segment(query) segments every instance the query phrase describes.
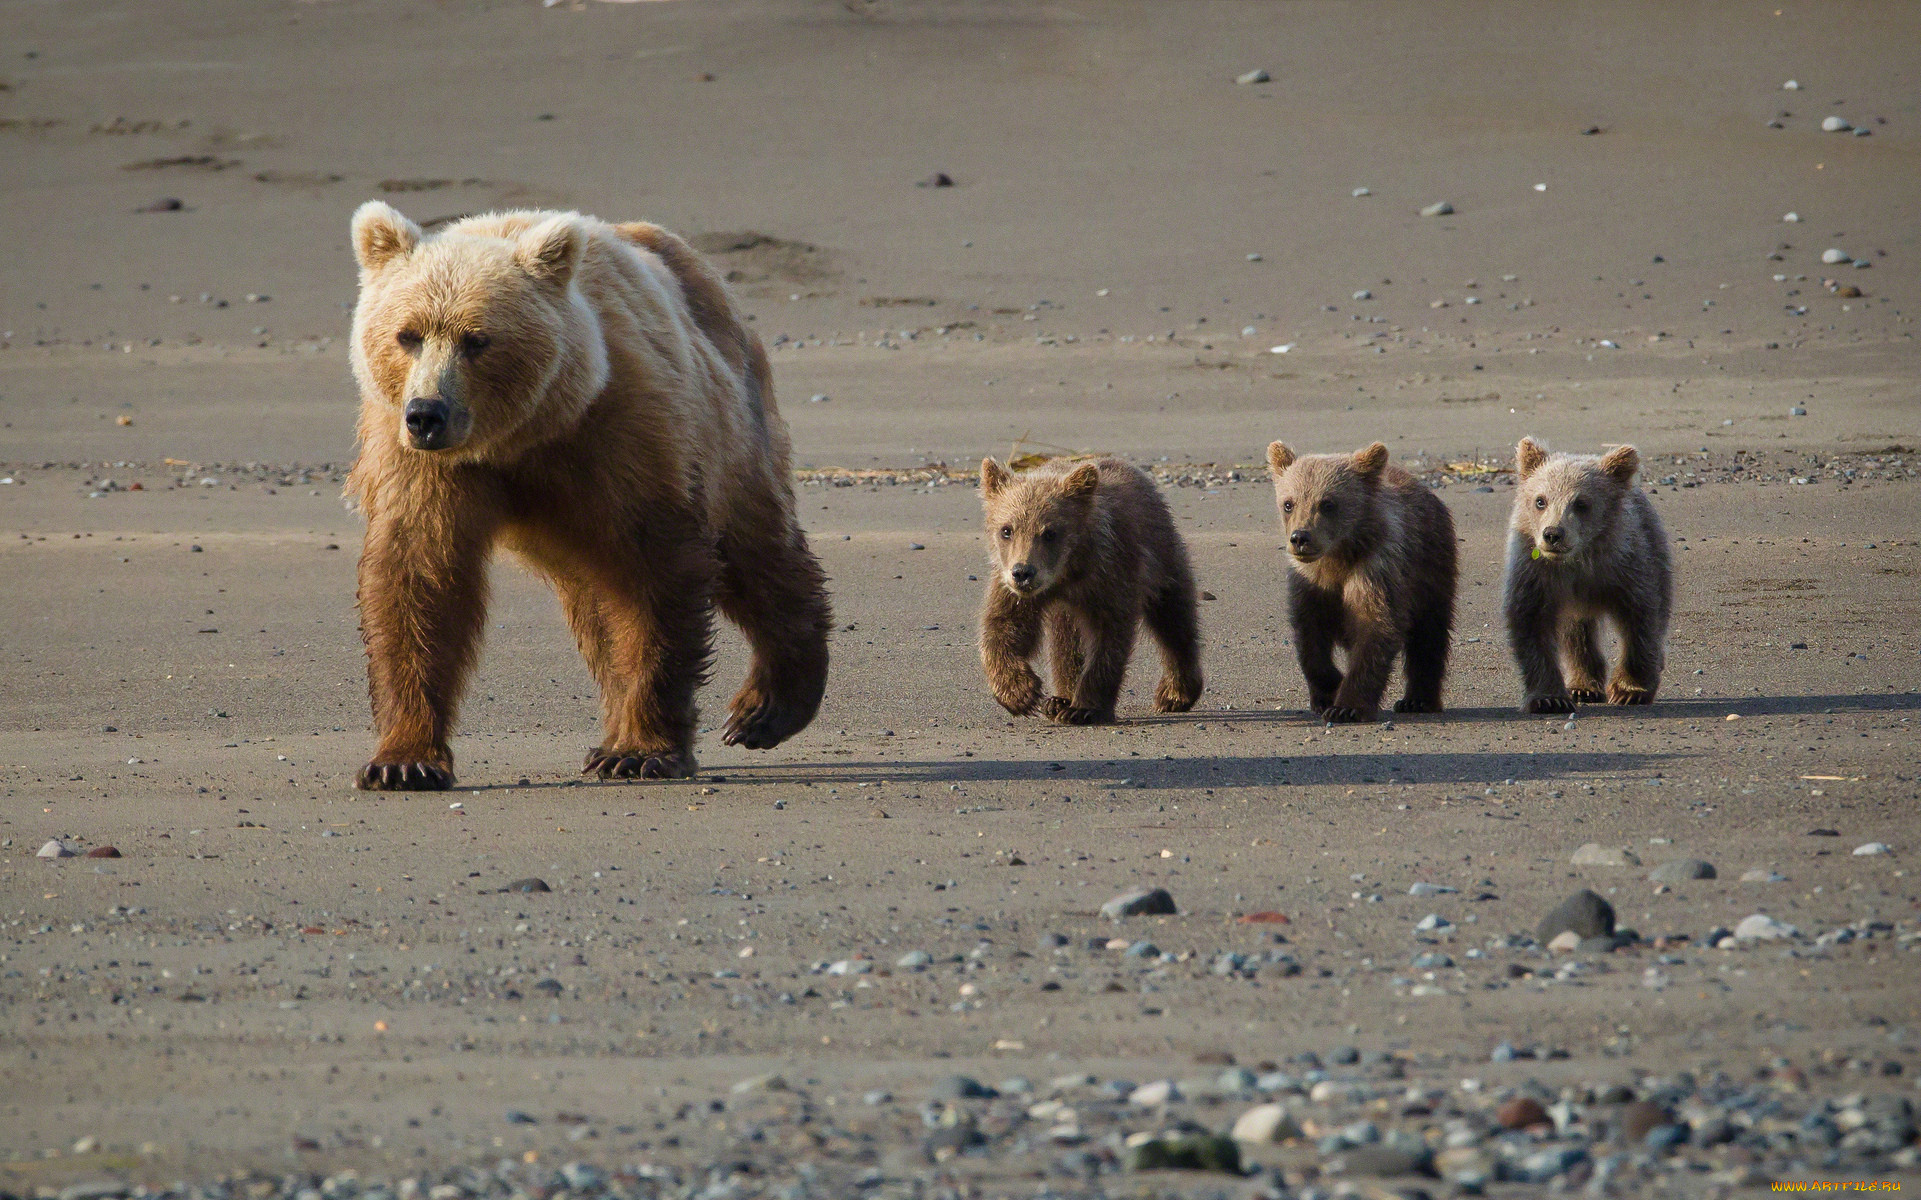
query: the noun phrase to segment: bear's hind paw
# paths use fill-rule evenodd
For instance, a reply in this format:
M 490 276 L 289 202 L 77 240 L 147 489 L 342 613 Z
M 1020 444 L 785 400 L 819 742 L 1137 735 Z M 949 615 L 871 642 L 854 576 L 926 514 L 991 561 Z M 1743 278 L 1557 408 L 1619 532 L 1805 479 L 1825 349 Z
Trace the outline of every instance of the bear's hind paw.
M 1190 690 L 1177 683 L 1164 681 L 1157 689 L 1155 697 L 1155 707 L 1157 711 L 1165 713 L 1180 713 L 1189 711 L 1193 708 L 1199 697 L 1198 689 Z
M 1375 710 L 1349 706 L 1331 705 L 1320 714 L 1328 724 L 1352 723 L 1363 723 L 1372 722 L 1375 718 Z
M 684 751 L 670 751 L 610 750 L 598 748 L 590 753 L 582 770 L 583 774 L 597 774 L 600 779 L 664 779 L 691 778 L 697 770 L 693 755 Z
M 813 711 L 786 704 L 770 696 L 742 696 L 735 699 L 721 737 L 725 744 L 754 749 L 772 748 L 801 730 L 812 720 Z
M 450 789 L 456 781 L 451 769 L 431 763 L 414 761 L 410 762 L 371 762 L 362 767 L 356 777 L 355 786 L 358 790 L 379 791 L 440 791 Z

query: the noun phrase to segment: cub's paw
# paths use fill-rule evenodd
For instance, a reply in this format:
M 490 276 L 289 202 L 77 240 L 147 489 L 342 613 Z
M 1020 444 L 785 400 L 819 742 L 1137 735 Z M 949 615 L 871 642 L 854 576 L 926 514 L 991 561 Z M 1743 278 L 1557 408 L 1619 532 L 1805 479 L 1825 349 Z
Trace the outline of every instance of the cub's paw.
M 1443 712 L 1443 704 L 1437 700 L 1418 699 L 1413 697 L 1405 697 L 1393 704 L 1393 710 L 1398 713 L 1410 714 L 1433 713 Z
M 1069 706 L 1064 708 L 1052 719 L 1059 723 L 1071 725 L 1113 724 L 1116 716 L 1112 710 L 1105 710 Z
M 1647 705 L 1653 703 L 1655 696 L 1654 690 L 1634 686 L 1616 681 L 1609 684 L 1606 697 L 1609 702 L 1618 705 Z
M 1523 711 L 1532 714 L 1545 714 L 1568 713 L 1575 711 L 1575 699 L 1569 695 L 1538 696 L 1530 698 L 1523 704 Z
M 672 779 L 693 777 L 697 769 L 693 755 L 686 751 L 671 751 L 613 750 L 598 748 L 590 752 L 582 770 L 583 774 L 595 774 L 602 779 Z
M 1038 702 L 1034 710 L 1036 714 L 1051 720 L 1060 720 L 1063 714 L 1072 708 L 1071 701 L 1067 698 L 1059 696 L 1046 696 Z
M 801 730 L 812 720 L 813 710 L 785 703 L 774 697 L 755 689 L 745 690 L 733 700 L 722 736 L 723 743 L 754 749 L 772 748 Z
M 1324 716 L 1333 703 L 1333 693 L 1310 693 L 1309 711 L 1316 716 Z
M 1330 705 L 1320 714 L 1328 724 L 1345 723 L 1367 723 L 1375 720 L 1375 710 L 1350 706 Z
M 1156 691 L 1154 705 L 1157 711 L 1167 713 L 1187 712 L 1191 710 L 1199 698 L 1199 688 L 1190 689 L 1173 680 L 1163 680 Z
M 996 699 L 1011 715 L 1024 716 L 1033 713 L 1044 697 L 1039 678 L 1029 669 L 1021 676 L 992 682 Z
M 1584 704 L 1600 703 L 1609 697 L 1598 688 L 1572 687 L 1568 693 L 1571 699 L 1577 703 Z
M 450 768 L 427 762 L 376 762 L 367 763 L 357 774 L 355 785 L 358 790 L 399 791 L 437 791 L 448 790 L 454 785 L 455 777 Z

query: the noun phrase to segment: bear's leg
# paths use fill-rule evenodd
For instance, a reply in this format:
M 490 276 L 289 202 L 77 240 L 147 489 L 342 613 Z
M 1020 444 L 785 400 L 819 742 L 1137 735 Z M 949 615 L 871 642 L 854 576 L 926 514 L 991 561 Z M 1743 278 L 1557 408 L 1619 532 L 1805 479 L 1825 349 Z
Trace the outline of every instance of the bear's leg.
M 1597 703 L 1606 698 L 1602 682 L 1606 674 L 1606 662 L 1601 649 L 1599 622 L 1592 618 L 1578 618 L 1565 623 L 1561 630 L 1561 653 L 1566 665 L 1568 693 L 1576 703 Z
M 487 599 L 486 563 L 492 539 L 492 523 L 475 514 L 464 524 L 453 519 L 450 508 L 441 520 L 419 522 L 433 530 L 431 537 L 390 517 L 376 516 L 370 523 L 359 567 L 358 603 L 369 671 L 369 688 L 378 743 L 373 758 L 359 771 L 355 785 L 364 790 L 443 790 L 454 785 L 453 762 L 449 741 L 462 693 L 478 649 Z
M 1191 710 L 1203 690 L 1203 677 L 1200 664 L 1200 639 L 1196 588 L 1191 576 L 1182 563 L 1182 569 L 1150 600 L 1143 613 L 1145 623 L 1160 647 L 1163 671 L 1155 696 L 1155 708 L 1162 712 L 1185 712 Z
M 1293 629 L 1298 661 L 1309 688 L 1310 711 L 1316 715 L 1325 714 L 1343 680 L 1342 672 L 1334 663 L 1333 652 L 1345 615 L 1338 596 L 1309 585 L 1297 575 L 1290 574 L 1290 621 Z
M 1036 712 L 1050 719 L 1056 719 L 1073 706 L 1071 699 L 1085 665 L 1084 646 L 1079 614 L 1071 607 L 1063 604 L 1054 606 L 1048 611 L 1044 621 L 1046 646 L 1049 652 L 1051 693 L 1040 700 Z
M 1631 607 L 1617 615 L 1623 643 L 1621 659 L 1607 685 L 1607 699 L 1614 704 L 1627 705 L 1651 704 L 1656 696 L 1664 663 L 1665 622 L 1662 614 L 1645 607 Z
M 1394 630 L 1388 629 L 1363 630 L 1350 647 L 1345 675 L 1331 702 L 1322 715 L 1330 723 L 1368 722 L 1374 720 L 1396 659 L 1402 650 L 1402 640 Z
M 1423 611 L 1416 618 L 1409 631 L 1404 648 L 1404 672 L 1407 680 L 1404 697 L 1394 705 L 1395 711 L 1405 713 L 1437 713 L 1443 711 L 1442 691 L 1449 649 L 1450 633 L 1446 610 L 1437 606 Z
M 802 533 L 783 509 L 771 503 L 762 514 L 767 525 L 755 530 L 732 529 L 722 541 L 720 575 L 715 598 L 722 612 L 740 628 L 753 653 L 748 677 L 732 700 L 722 740 L 755 749 L 771 748 L 806 727 L 815 716 L 824 693 L 829 663 L 828 637 L 832 622 L 824 573 Z
M 1530 713 L 1563 713 L 1575 711 L 1575 701 L 1566 688 L 1559 660 L 1559 605 L 1536 579 L 1512 578 L 1509 584 L 1506 602 L 1506 619 L 1511 650 L 1523 676 L 1524 692 L 1523 711 Z
M 584 599 L 568 600 L 568 610 L 582 644 L 604 646 L 602 665 L 596 668 L 603 691 L 606 742 L 590 754 L 582 770 L 607 778 L 686 778 L 698 770 L 692 747 L 696 724 L 695 691 L 705 679 L 710 659 L 712 599 L 717 564 L 693 523 L 655 514 L 643 544 L 619 575 L 583 580 L 569 586 L 592 593 L 598 622 L 580 618 Z
M 996 583 L 988 586 L 981 617 L 980 646 L 984 671 L 995 698 L 1007 711 L 1018 716 L 1033 712 L 1043 697 L 1042 683 L 1028 663 L 1040 646 L 1043 625 L 1041 604 L 1021 599 Z
M 1141 615 L 1136 611 L 1096 611 L 1087 614 L 1084 644 L 1086 660 L 1081 674 L 1075 685 L 1070 705 L 1052 718 L 1062 723 L 1080 725 L 1112 723 L 1115 719 L 1115 709 L 1135 640 Z

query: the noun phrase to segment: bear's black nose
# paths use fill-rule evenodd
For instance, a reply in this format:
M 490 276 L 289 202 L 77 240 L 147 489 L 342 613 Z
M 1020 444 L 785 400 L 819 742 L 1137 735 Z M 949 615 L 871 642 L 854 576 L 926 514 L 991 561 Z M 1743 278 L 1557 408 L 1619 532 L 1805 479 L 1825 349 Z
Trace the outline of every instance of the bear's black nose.
M 416 444 L 424 446 L 433 442 L 445 432 L 448 426 L 449 408 L 445 401 L 436 399 L 414 398 L 407 403 L 404 410 L 404 422 L 411 438 Z
M 1289 536 L 1289 544 L 1296 549 L 1304 549 L 1308 547 L 1311 541 L 1311 534 L 1306 530 L 1295 530 Z
M 1036 576 L 1036 571 L 1031 565 L 1024 563 L 1019 563 L 1010 568 L 1009 575 L 1016 584 L 1023 587 L 1032 583 Z
M 1566 537 L 1565 530 L 1559 526 L 1548 526 L 1543 529 L 1541 535 L 1543 542 L 1550 547 L 1558 547 L 1564 542 Z

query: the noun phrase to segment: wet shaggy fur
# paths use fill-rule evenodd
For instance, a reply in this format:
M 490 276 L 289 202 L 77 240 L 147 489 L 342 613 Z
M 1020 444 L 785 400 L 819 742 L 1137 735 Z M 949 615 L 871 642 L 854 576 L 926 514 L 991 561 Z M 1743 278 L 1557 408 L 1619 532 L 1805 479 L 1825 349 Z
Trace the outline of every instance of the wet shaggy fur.
M 430 237 L 389 205 L 371 201 L 354 215 L 352 233 L 361 276 L 351 355 L 361 394 L 358 459 L 347 484 L 368 522 L 358 594 L 378 748 L 357 781 L 368 789 L 437 789 L 453 784 L 452 728 L 484 627 L 487 563 L 497 547 L 510 550 L 551 581 L 601 693 L 605 737 L 584 768 L 605 777 L 683 777 L 694 773 L 695 692 L 708 670 L 713 608 L 740 626 L 753 652 L 748 678 L 731 702 L 726 741 L 769 748 L 809 724 L 824 693 L 831 619 L 823 574 L 795 518 L 787 431 L 775 407 L 768 361 L 715 275 L 678 237 L 649 224 L 610 225 L 575 213 L 513 212 L 465 219 Z
M 1672 570 L 1668 539 L 1648 496 L 1635 483 L 1640 461 L 1634 446 L 1621 446 L 1599 457 L 1552 453 L 1526 437 L 1517 446 L 1518 486 L 1511 518 L 1505 587 L 1505 606 L 1510 645 L 1524 680 L 1523 712 L 1537 713 L 1569 712 L 1580 702 L 1651 704 L 1658 690 L 1672 605 Z M 1601 620 L 1612 619 L 1622 640 L 1622 656 L 1609 676 L 1600 641 Z
M 1378 442 L 1351 455 L 1298 456 L 1277 440 L 1266 451 L 1290 552 L 1290 615 L 1300 665 L 1308 684 L 1310 709 L 1330 722 L 1373 721 L 1397 657 L 1405 656 L 1406 691 L 1393 708 L 1402 713 L 1440 712 L 1453 622 L 1457 574 L 1456 539 L 1450 513 L 1438 497 L 1407 472 L 1389 465 L 1387 448 Z M 1334 665 L 1334 648 L 1346 651 L 1346 671 Z
M 1112 458 L 1080 463 L 1053 461 L 1016 476 L 991 457 L 982 463 L 982 494 L 992 571 L 982 610 L 980 644 L 985 673 L 998 702 L 1016 716 L 1036 711 L 1058 723 L 1079 724 L 1111 723 L 1139 626 L 1143 622 L 1160 645 L 1163 673 L 1154 697 L 1158 712 L 1189 711 L 1202 693 L 1197 592 L 1186 549 L 1153 480 L 1133 465 Z M 1038 653 L 1045 633 L 1053 693 L 1046 693 L 1028 661 Z

